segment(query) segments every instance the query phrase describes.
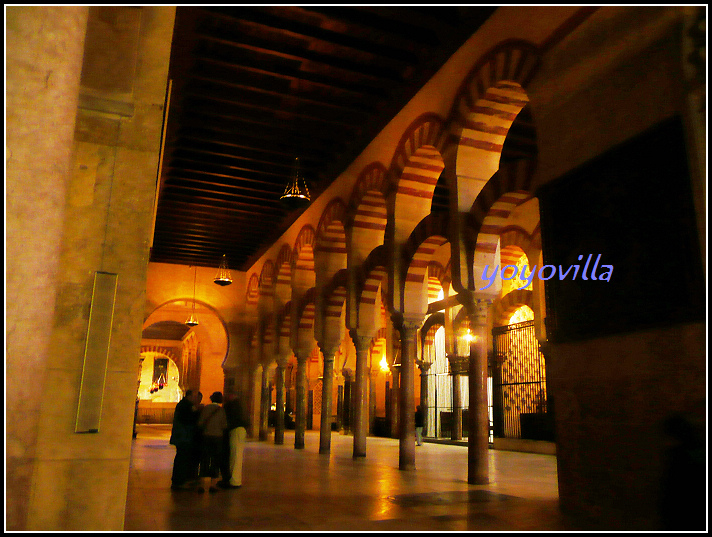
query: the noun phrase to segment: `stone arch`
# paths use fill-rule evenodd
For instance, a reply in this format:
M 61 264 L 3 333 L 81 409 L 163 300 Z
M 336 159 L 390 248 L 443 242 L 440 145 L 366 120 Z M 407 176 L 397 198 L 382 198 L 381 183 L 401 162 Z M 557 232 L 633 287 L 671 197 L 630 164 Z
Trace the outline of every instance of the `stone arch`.
M 346 209 L 344 202 L 339 198 L 334 198 L 324 209 L 317 228 L 314 252 L 317 273 L 326 280 L 332 277 L 338 270 L 346 268 L 347 258 L 346 236 L 344 224 Z
M 347 271 L 343 269 L 334 275 L 332 279 L 323 291 L 323 332 L 317 340 L 320 344 L 324 344 L 331 347 L 337 346 L 341 336 L 342 319 L 343 307 L 345 303 L 347 294 Z
M 458 190 L 458 206 L 460 211 L 466 210 L 482 186 L 498 169 L 503 145 L 510 127 L 519 113 L 529 103 L 525 90 L 537 70 L 540 62 L 540 53 L 537 46 L 525 40 L 511 39 L 499 43 L 483 55 L 472 68 L 458 90 L 449 119 L 450 130 L 458 144 L 456 170 L 458 178 L 471 178 L 477 183 L 470 188 Z
M 428 264 L 428 302 L 437 301 L 440 289 L 443 290 L 444 297 L 447 297 L 447 293 L 449 288 L 450 278 L 444 267 L 438 261 L 430 261 Z
M 385 234 L 388 218 L 388 212 L 384 192 L 387 182 L 387 169 L 379 162 L 374 162 L 364 168 L 358 177 L 350 198 L 346 225 L 349 230 L 349 252 L 355 262 L 359 263 L 368 256 L 370 252 L 384 242 Z
M 259 278 L 256 273 L 252 273 L 248 281 L 246 289 L 246 297 L 245 299 L 248 310 L 254 311 L 258 303 L 259 295 Z
M 267 260 L 264 264 L 261 271 L 258 282 L 259 295 L 258 298 L 258 309 L 263 312 L 272 307 L 273 303 L 274 281 L 274 266 L 271 260 Z
M 380 310 L 377 309 L 379 289 L 383 293 L 383 284 L 387 278 L 387 268 L 386 251 L 384 245 L 374 249 L 361 266 L 357 283 L 357 311 L 355 316 L 349 312 L 349 328 L 372 328 L 379 325 Z M 383 299 L 380 304 L 383 305 Z
M 431 345 L 434 340 L 435 333 L 441 326 L 445 327 L 445 316 L 444 312 L 438 312 L 428 316 L 422 326 L 420 332 L 422 346 Z
M 315 235 L 313 227 L 309 225 L 305 225 L 300 231 L 294 245 L 292 257 L 292 293 L 296 289 L 303 291 L 314 286 L 315 282 L 314 259 Z
M 435 114 L 424 114 L 415 120 L 406 131 L 400 141 L 391 163 L 390 174 L 396 184 L 388 189 L 395 191 L 394 210 L 394 236 L 396 244 L 405 241 L 417 224 L 430 213 L 433 195 L 436 185 L 445 166 L 441 153 L 445 141 L 444 130 L 444 123 L 440 117 Z
M 275 337 L 275 353 L 279 359 L 285 359 L 292 353 L 291 340 L 291 302 L 287 302 L 281 310 L 277 313 L 275 325 L 276 332 Z
M 182 356 L 184 365 L 188 366 L 187 361 L 191 362 L 190 367 L 199 368 L 197 372 L 189 378 L 199 380 L 202 389 L 222 389 L 224 382 L 222 378 L 222 369 L 228 358 L 231 342 L 231 338 L 227 324 L 217 309 L 202 300 L 195 300 L 197 316 L 200 324 L 189 329 L 182 338 L 184 355 L 188 345 L 193 345 L 191 356 Z M 144 329 L 162 321 L 170 320 L 180 324 L 184 323 L 186 314 L 184 305 L 185 298 L 169 300 L 155 307 L 147 317 L 143 324 Z
M 274 297 L 281 304 L 287 303 L 291 298 L 292 254 L 292 249 L 285 243 L 279 250 L 275 264 L 274 289 Z
M 309 355 L 314 347 L 315 342 L 314 331 L 316 313 L 315 304 L 315 297 L 316 291 L 313 286 L 304 294 L 299 303 L 297 310 L 297 320 L 295 339 L 293 348 L 298 350 L 305 355 Z
M 404 269 L 402 293 L 402 301 L 404 312 L 424 314 L 427 309 L 427 283 L 426 279 L 428 266 L 436 249 L 448 242 L 448 213 L 436 213 L 428 216 L 420 222 L 411 234 L 403 248 Z
M 513 291 L 503 296 L 500 300 L 494 300 L 492 317 L 494 322 L 493 326 L 502 326 L 507 325 L 510 316 L 520 307 L 524 305 L 529 306 L 534 312 L 533 291 L 521 289 Z

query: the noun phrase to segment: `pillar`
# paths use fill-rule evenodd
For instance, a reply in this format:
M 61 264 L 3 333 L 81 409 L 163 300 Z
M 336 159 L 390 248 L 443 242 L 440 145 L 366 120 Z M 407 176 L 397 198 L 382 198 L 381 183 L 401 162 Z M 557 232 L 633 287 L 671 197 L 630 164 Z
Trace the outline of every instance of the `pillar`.
M 367 363 L 369 346 L 372 338 L 369 336 L 358 335 L 352 329 L 351 334 L 356 350 L 356 365 L 354 391 L 352 399 L 354 407 L 353 417 L 354 415 L 353 432 L 354 430 L 353 458 L 366 457 L 366 442 L 368 427 L 368 406 L 367 393 L 368 376 Z
M 35 393 L 44 394 L 45 371 L 51 364 L 50 342 L 58 283 L 60 252 L 63 233 L 65 199 L 72 161 L 73 141 L 88 12 L 88 7 L 58 7 L 8 6 L 6 12 L 6 356 L 6 390 L 6 530 L 25 531 L 31 494 L 31 478 L 36 461 L 37 434 L 43 397 L 28 397 L 26 391 L 30 385 Z
M 421 362 L 419 363 L 420 375 L 420 404 L 425 420 L 425 425 L 423 429 L 423 436 L 428 435 L 428 430 L 430 425 L 428 422 L 428 410 L 429 406 L 428 387 L 428 372 L 432 364 L 429 362 Z
M 458 359 L 451 365 L 452 375 L 452 399 L 453 403 L 452 416 L 451 440 L 462 440 L 462 405 L 460 383 L 461 376 L 460 371 L 460 364 Z
M 249 417 L 249 426 L 247 430 L 247 436 L 250 438 L 258 438 L 259 434 L 260 420 L 261 388 L 261 375 L 260 366 L 254 366 L 250 374 L 250 389 L 248 413 Z
M 326 351 L 322 350 L 323 360 L 324 364 L 323 368 L 322 389 L 320 436 L 319 454 L 329 454 L 331 442 L 331 424 L 334 374 L 333 373 L 335 352 L 327 349 Z
M 260 415 L 259 438 L 260 441 L 267 440 L 269 435 L 268 417 L 270 402 L 269 380 L 268 375 L 268 366 L 263 365 L 261 377 L 260 402 Z
M 399 416 L 400 381 L 400 376 L 401 364 L 395 364 L 391 366 L 392 380 L 391 395 L 390 399 L 391 405 L 390 413 L 391 419 L 391 438 L 399 438 L 400 414 Z
M 415 463 L 414 394 L 414 374 L 416 347 L 415 339 L 420 323 L 414 320 L 405 319 L 401 331 L 401 352 L 400 406 L 399 463 L 399 470 L 415 470 Z
M 297 356 L 296 396 L 295 421 L 295 449 L 304 449 L 305 445 L 304 443 L 305 439 L 306 421 L 307 402 L 306 398 L 307 394 L 307 356 Z
M 474 299 L 473 303 L 467 305 L 473 337 L 470 343 L 469 372 L 469 399 L 468 464 L 468 484 L 489 484 L 489 454 L 488 449 L 489 423 L 487 403 L 487 316 L 491 300 Z
M 275 377 L 276 402 L 275 431 L 274 440 L 275 445 L 282 445 L 284 442 L 285 418 L 285 401 L 284 397 L 285 371 L 286 363 L 278 360 Z
M 379 372 L 378 368 L 372 365 L 369 374 L 369 423 L 368 428 L 369 434 L 374 434 L 376 411 L 376 389 Z

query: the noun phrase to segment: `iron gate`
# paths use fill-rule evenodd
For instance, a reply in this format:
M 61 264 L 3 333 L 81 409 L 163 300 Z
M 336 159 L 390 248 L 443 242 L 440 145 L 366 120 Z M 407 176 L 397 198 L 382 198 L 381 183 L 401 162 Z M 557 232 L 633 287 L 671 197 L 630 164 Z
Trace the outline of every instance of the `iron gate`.
M 493 422 L 494 436 L 502 438 L 525 438 L 537 440 L 553 440 L 553 428 L 547 410 L 547 399 L 544 357 L 540 350 L 535 334 L 534 320 L 493 328 L 494 353 L 491 368 L 493 379 Z

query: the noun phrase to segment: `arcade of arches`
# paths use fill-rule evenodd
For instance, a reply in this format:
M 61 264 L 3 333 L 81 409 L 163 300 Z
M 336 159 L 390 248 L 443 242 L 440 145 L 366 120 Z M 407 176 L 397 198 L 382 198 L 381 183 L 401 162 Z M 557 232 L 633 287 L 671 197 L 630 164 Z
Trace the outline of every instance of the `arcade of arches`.
M 705 421 L 705 324 L 700 318 L 570 340 L 553 341 L 548 313 L 557 296 L 542 278 L 525 276 L 547 263 L 545 209 L 538 194 L 540 187 L 671 117 L 680 117 L 685 128 L 695 213 L 688 215 L 704 254 L 704 126 L 683 54 L 683 32 L 696 12 L 683 8 L 501 8 L 449 61 L 276 243 L 247 272 L 233 271 L 233 284 L 224 288 L 212 284 L 216 269 L 152 263 L 135 267 L 135 296 L 145 281 L 145 307 L 128 298 L 117 304 L 119 319 L 133 319 L 133 335 L 142 331 L 140 346 L 118 333 L 129 354 L 113 374 L 118 385 L 110 428 L 129 429 L 138 380 L 142 420 L 161 419 L 154 409 L 175 401 L 176 394 L 191 387 L 207 395 L 217 390 L 239 394 L 250 414 L 249 436 L 255 441 L 284 443 L 284 428 L 295 428 L 295 448 L 329 453 L 331 434 L 353 435 L 353 457 L 368 457 L 368 436 L 378 434 L 400 439 L 396 466 L 418 472 L 413 422 L 416 404 L 426 409 L 426 436 L 467 440 L 469 484 L 489 481 L 487 449 L 500 438 L 546 440 L 556 445 L 561 506 L 586 516 L 609 517 L 612 528 L 624 523 L 653 528 L 664 444 L 658 425 L 660 417 L 677 412 Z M 26 494 L 26 527 L 59 529 L 61 516 L 42 513 Z M 41 427 L 31 450 L 40 459 L 35 473 L 50 472 L 47 431 Z M 91 448 L 84 437 L 65 448 L 68 460 Z M 306 429 L 319 429 L 319 446 L 305 445 Z M 31 486 L 18 469 L 13 478 L 20 492 Z M 173 395 L 150 391 L 162 378 Z M 182 326 L 194 306 L 198 326 Z M 46 423 L 46 408 L 37 408 L 39 423 Z M 51 490 L 33 485 L 38 499 Z M 119 523 L 91 517 L 98 525 Z M 73 482 L 66 476 L 54 491 Z M 609 303 L 617 311 L 630 305 Z M 127 476 L 118 462 L 115 473 Z M 445 196 L 448 206 L 433 202 Z

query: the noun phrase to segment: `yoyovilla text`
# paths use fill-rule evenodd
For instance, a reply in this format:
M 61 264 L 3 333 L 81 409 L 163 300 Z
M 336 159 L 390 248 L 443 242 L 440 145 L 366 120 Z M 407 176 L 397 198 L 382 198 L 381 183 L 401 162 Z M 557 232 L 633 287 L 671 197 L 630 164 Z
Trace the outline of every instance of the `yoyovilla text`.
M 601 255 L 599 253 L 590 272 L 590 278 L 588 271 L 589 265 L 593 254 L 588 254 L 581 275 L 581 280 L 610 281 L 613 270 L 613 265 L 601 265 L 602 272 L 597 275 L 596 273 Z M 563 267 L 559 264 L 558 269 L 559 280 L 564 280 L 573 272 L 571 279 L 576 281 L 581 265 L 570 265 L 564 273 Z M 538 278 L 541 280 L 549 280 L 557 274 L 557 267 L 553 265 L 543 265 L 538 272 Z M 500 274 L 501 280 L 512 280 L 517 278 L 518 267 L 512 265 L 502 266 Z M 537 268 L 535 264 L 527 276 L 526 273 L 528 266 L 523 265 L 519 278 L 526 283 L 517 289 L 524 289 L 531 283 L 535 273 L 537 272 Z M 486 289 L 492 285 L 496 278 L 499 265 L 492 271 L 491 275 L 488 276 L 489 265 L 485 265 L 483 272 L 482 279 L 490 282 L 480 290 Z M 509 277 L 505 277 L 505 273 L 508 268 L 514 268 L 513 272 Z M 578 255 L 579 262 L 583 259 L 583 255 Z

